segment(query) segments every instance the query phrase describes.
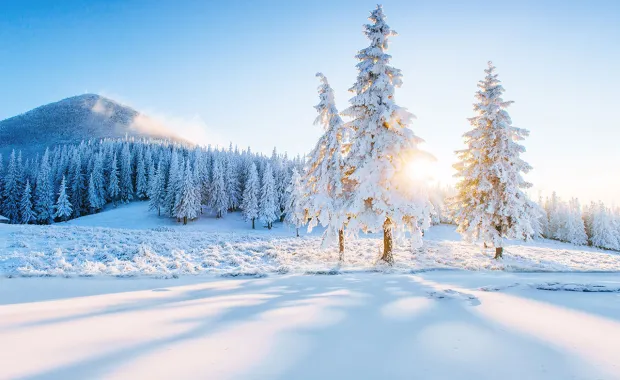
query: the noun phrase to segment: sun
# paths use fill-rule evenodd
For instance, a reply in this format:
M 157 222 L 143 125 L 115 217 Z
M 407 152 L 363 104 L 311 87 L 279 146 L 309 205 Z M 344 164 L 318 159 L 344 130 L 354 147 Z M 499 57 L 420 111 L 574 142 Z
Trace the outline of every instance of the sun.
M 431 180 L 434 176 L 434 162 L 423 157 L 418 157 L 412 160 L 407 163 L 406 168 L 406 173 L 410 180 L 417 182 L 420 181 L 427 181 Z

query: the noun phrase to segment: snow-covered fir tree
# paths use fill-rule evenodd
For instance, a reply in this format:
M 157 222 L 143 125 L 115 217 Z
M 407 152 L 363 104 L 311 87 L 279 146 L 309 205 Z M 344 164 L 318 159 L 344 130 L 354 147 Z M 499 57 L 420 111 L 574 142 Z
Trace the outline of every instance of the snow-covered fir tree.
M 421 245 L 422 230 L 430 225 L 430 205 L 424 184 L 409 182 L 406 166 L 421 155 L 418 146 L 423 140 L 415 136 L 410 126 L 413 115 L 395 103 L 395 89 L 402 85 L 402 72 L 390 65 L 391 56 L 386 53 L 389 38 L 397 34 L 386 23 L 382 7 L 378 6 L 371 13 L 364 32 L 370 42 L 369 46 L 359 51 L 356 57 L 359 61 L 357 79 L 350 91 L 356 94 L 350 100 L 351 106 L 342 113 L 352 118 L 346 125 L 353 130 L 350 149 L 347 158 L 347 176 L 344 180 L 344 189 L 350 193 L 345 209 L 349 218 L 348 227 L 350 231 L 378 232 L 383 230 L 384 244 L 381 260 L 389 264 L 393 263 L 394 232 L 401 233 L 407 231 L 411 232 L 413 247 Z
M 182 177 L 182 169 L 178 152 L 175 148 L 172 153 L 170 159 L 165 199 L 164 204 L 164 209 L 167 214 L 172 217 L 177 203 L 177 196 L 180 192 Z
M 35 200 L 35 212 L 37 215 L 38 222 L 42 224 L 49 224 L 53 222 L 54 216 L 54 187 L 50 162 L 50 154 L 49 149 L 46 149 L 41 159 L 36 181 Z
M 138 199 L 146 199 L 148 195 L 147 170 L 145 163 L 144 158 L 142 154 L 138 154 L 136 164 L 136 195 Z
M 568 204 L 563 203 L 560 207 L 564 210 L 561 213 L 562 217 L 557 232 L 556 238 L 561 241 L 568 242 L 577 245 L 585 245 L 588 241 L 582 216 L 581 209 L 579 202 L 576 198 L 572 198 Z
M 252 222 L 252 229 L 255 229 L 255 221 L 259 214 L 259 200 L 258 202 L 260 188 L 260 184 L 256 165 L 253 161 L 249 167 L 246 181 L 245 183 L 241 206 L 243 215 L 246 222 Z
M 88 183 L 88 204 L 91 213 L 95 213 L 102 209 L 105 204 L 105 199 L 101 198 L 99 193 L 97 189 L 94 173 L 91 173 Z
M 259 207 L 258 218 L 261 222 L 265 223 L 268 229 L 271 229 L 274 221 L 278 219 L 279 211 L 279 206 L 277 203 L 277 197 L 275 189 L 275 181 L 270 163 L 266 163 L 263 172 L 259 203 Z
M 239 187 L 237 169 L 235 158 L 233 155 L 232 146 L 228 153 L 225 157 L 224 164 L 224 177 L 226 189 L 226 193 L 228 194 L 228 207 L 229 211 L 233 211 L 237 209 L 240 205 L 241 197 L 240 198 Z
M 296 168 L 293 168 L 293 172 L 291 182 L 287 188 L 288 199 L 285 211 L 286 218 L 285 221 L 296 228 L 296 236 L 299 237 L 299 227 L 305 225 L 308 219 L 308 214 L 307 209 L 305 209 L 303 200 L 305 196 L 305 191 L 302 185 L 302 179 Z M 341 254 L 344 253 L 342 249 Z
M 158 216 L 162 215 L 161 214 L 161 208 L 164 206 L 166 197 L 165 188 L 165 168 L 163 160 L 163 157 L 160 157 L 158 165 L 157 170 L 153 169 L 155 171 L 149 177 L 150 182 L 149 191 L 149 210 L 157 210 Z
M 60 185 L 57 201 L 55 207 L 55 212 L 54 217 L 62 221 L 67 221 L 72 214 L 72 206 L 69 200 L 67 193 L 67 189 L 65 177 L 63 175 Z
M 457 184 L 457 194 L 454 200 L 455 218 L 460 233 L 469 240 L 481 240 L 487 243 L 493 243 L 496 249 L 495 258 L 502 258 L 504 238 L 519 239 L 530 239 L 534 232 L 532 226 L 532 210 L 535 206 L 523 191 L 532 185 L 523 179 L 522 174 L 531 170 L 531 166 L 519 157 L 526 149 L 518 143 L 530 134 L 527 130 L 514 127 L 506 108 L 513 102 L 502 100 L 504 89 L 495 73 L 495 67 L 489 62 L 485 78 L 479 82 L 476 97 L 478 102 L 474 104 L 475 116 L 469 119 L 473 129 L 463 135 L 468 148 L 457 152 L 460 161 L 454 166 L 461 181 Z
M 113 203 L 116 207 L 120 192 L 119 183 L 118 171 L 117 158 L 115 153 L 111 162 L 110 171 L 108 177 L 108 182 L 107 193 L 108 197 Z
M 300 204 L 293 208 L 302 214 L 295 219 L 311 218 L 307 228 L 310 232 L 318 223 L 325 227 L 324 241 L 330 241 L 338 235 L 340 254 L 344 252 L 344 227 L 348 217 L 344 209 L 346 197 L 343 188 L 343 180 L 346 176 L 345 169 L 344 156 L 347 152 L 348 147 L 345 141 L 348 131 L 343 122 L 336 107 L 333 91 L 329 84 L 327 78 L 321 73 L 317 73 L 321 83 L 318 89 L 320 101 L 315 107 L 319 114 L 314 123 L 322 126 L 324 132 L 309 155 L 305 172 L 301 182 L 303 195 L 297 197 Z
M 216 214 L 217 219 L 223 217 L 226 213 L 229 207 L 229 197 L 226 191 L 226 184 L 224 170 L 220 157 L 216 157 L 213 161 L 212 177 L 210 197 L 210 203 L 209 205 Z
M 131 154 L 129 148 L 129 144 L 125 143 L 121 151 L 120 160 L 120 172 L 119 195 L 121 202 L 126 203 L 130 201 L 133 197 L 134 192 L 132 178 Z
M 620 250 L 620 241 L 619 241 L 616 229 L 614 228 L 612 216 L 610 211 L 601 201 L 597 206 L 595 210 L 593 210 L 591 231 L 591 235 L 590 239 L 593 246 L 613 250 Z
M 72 217 L 78 217 L 82 215 L 84 206 L 84 201 L 87 197 L 87 183 L 82 172 L 82 159 L 79 150 L 75 150 L 73 156 L 70 167 L 69 185 L 70 191 L 70 200 L 73 211 Z
M 36 221 L 36 214 L 33 209 L 32 196 L 32 192 L 29 180 L 26 180 L 26 184 L 24 190 L 20 203 L 20 223 L 25 224 L 29 224 Z
M 19 223 L 20 218 L 19 211 L 19 204 L 23 190 L 22 183 L 22 179 L 20 176 L 21 171 L 20 167 L 20 163 L 16 155 L 15 149 L 13 150 L 9 158 L 6 171 L 4 177 L 4 182 L 2 198 L 2 214 L 6 217 L 13 223 Z
M 188 220 L 193 220 L 199 215 L 200 209 L 200 200 L 195 188 L 194 178 L 195 178 L 191 169 L 189 160 L 187 160 L 183 175 L 182 183 L 179 197 L 179 201 L 175 209 L 175 217 L 183 220 L 183 224 L 186 225 Z

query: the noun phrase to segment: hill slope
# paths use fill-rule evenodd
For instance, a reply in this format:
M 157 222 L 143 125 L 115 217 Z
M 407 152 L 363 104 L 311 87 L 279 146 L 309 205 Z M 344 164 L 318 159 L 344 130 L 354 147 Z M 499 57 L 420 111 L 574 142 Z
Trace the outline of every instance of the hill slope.
M 68 98 L 57 102 L 44 105 L 20 115 L 0 121 L 0 153 L 5 153 L 13 149 L 20 149 L 26 153 L 43 150 L 46 146 L 75 143 L 90 139 L 133 137 L 143 137 L 164 138 L 183 141 L 171 133 L 167 129 L 135 110 L 112 100 L 95 94 L 86 94 Z

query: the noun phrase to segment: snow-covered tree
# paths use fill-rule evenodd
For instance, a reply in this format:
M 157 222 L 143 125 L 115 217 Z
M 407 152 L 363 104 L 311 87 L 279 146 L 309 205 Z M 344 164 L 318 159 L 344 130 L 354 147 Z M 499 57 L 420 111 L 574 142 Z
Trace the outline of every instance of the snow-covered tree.
M 194 179 L 195 178 L 191 169 L 189 160 L 187 160 L 185 169 L 183 175 L 182 185 L 180 191 L 179 201 L 175 209 L 175 217 L 183 220 L 183 224 L 186 225 L 188 220 L 192 220 L 196 218 L 200 211 L 200 200 L 195 188 Z
M 252 229 L 255 229 L 255 221 L 259 214 L 259 205 L 258 201 L 260 185 L 257 169 L 255 163 L 252 162 L 249 167 L 242 200 L 242 214 L 247 222 L 252 221 Z
M 89 177 L 88 186 L 88 204 L 91 213 L 95 213 L 102 209 L 105 204 L 105 199 L 101 198 L 99 193 L 97 189 L 94 173 L 91 173 Z
M 23 195 L 20 202 L 20 222 L 23 224 L 28 224 L 34 222 L 36 219 L 36 215 L 33 209 L 32 196 L 32 192 L 29 180 L 27 180 L 24 190 Z
M 52 176 L 52 169 L 50 165 L 50 154 L 49 149 L 46 149 L 41 159 L 36 181 L 35 200 L 35 212 L 37 215 L 38 222 L 42 224 L 49 224 L 53 222 L 54 214 L 54 188 Z
M 136 166 L 136 196 L 140 199 L 146 199 L 148 194 L 148 188 L 146 167 L 145 163 L 144 158 L 141 154 L 138 154 Z
M 495 67 L 489 62 L 485 77 L 478 85 L 479 89 L 476 94 L 478 102 L 474 104 L 475 116 L 469 119 L 473 129 L 464 134 L 467 148 L 457 152 L 460 161 L 455 166 L 460 181 L 457 185 L 457 194 L 454 200 L 455 216 L 459 232 L 469 240 L 480 240 L 493 243 L 496 248 L 495 258 L 501 258 L 503 253 L 503 238 L 527 239 L 533 236 L 532 219 L 534 205 L 522 190 L 532 186 L 522 178 L 522 174 L 531 170 L 531 166 L 519 157 L 526 150 L 519 142 L 530 134 L 527 130 L 514 127 L 506 108 L 513 102 L 502 100 L 504 89 L 495 73 Z
M 620 250 L 620 244 L 617 233 L 614 227 L 612 217 L 610 212 L 601 201 L 597 207 L 592 217 L 592 232 L 591 239 L 592 245 L 597 247 L 614 250 Z
M 236 210 L 240 205 L 241 198 L 239 192 L 239 186 L 237 169 L 237 165 L 232 150 L 232 145 L 231 148 L 225 157 L 224 164 L 224 177 L 226 189 L 226 193 L 228 194 L 228 209 L 232 211 Z
M 315 107 L 319 114 L 315 121 L 315 125 L 320 124 L 325 131 L 309 155 L 306 170 L 301 181 L 303 196 L 298 197 L 299 204 L 294 208 L 303 213 L 298 218 L 305 216 L 311 218 L 307 228 L 310 232 L 318 223 L 327 228 L 323 237 L 328 242 L 338 235 L 340 255 L 344 253 L 344 227 L 347 220 L 346 210 L 344 210 L 346 194 L 343 190 L 343 181 L 346 175 L 344 157 L 348 148 L 345 140 L 348 132 L 337 110 L 333 91 L 329 84 L 327 79 L 321 72 L 315 75 L 320 79 L 321 83 L 318 89 L 320 101 Z
M 81 216 L 83 213 L 83 209 L 84 201 L 87 197 L 87 185 L 82 170 L 82 163 L 80 151 L 76 150 L 71 161 L 71 165 L 69 181 L 70 185 L 70 202 L 72 206 L 74 218 Z
M 120 162 L 120 172 L 119 195 L 121 202 L 126 203 L 130 201 L 133 197 L 134 192 L 132 179 L 131 155 L 129 147 L 129 144 L 125 143 L 121 151 Z
M 303 200 L 305 196 L 304 188 L 302 186 L 301 177 L 297 170 L 294 167 L 291 182 L 287 188 L 287 206 L 285 210 L 286 217 L 285 221 L 291 225 L 295 226 L 297 238 L 299 235 L 299 227 L 306 224 L 308 220 L 308 213 L 306 207 L 305 209 Z M 341 249 L 341 256 L 343 252 Z
M 5 217 L 6 217 L 13 223 L 19 223 L 20 218 L 19 209 L 19 205 L 23 188 L 22 185 L 22 179 L 20 176 L 21 169 L 20 168 L 20 163 L 16 155 L 15 149 L 13 150 L 9 158 L 9 160 L 4 178 L 3 201 L 3 207 L 2 211 Z
M 567 204 L 562 204 L 563 210 L 561 214 L 563 216 L 556 235 L 558 240 L 568 242 L 577 245 L 583 245 L 587 244 L 587 236 L 585 230 L 584 222 L 582 218 L 581 208 L 578 200 L 574 198 Z
M 163 158 L 160 158 L 156 171 L 149 175 L 150 184 L 149 193 L 149 210 L 157 210 L 159 217 L 161 214 L 161 208 L 164 206 L 166 197 L 165 190 L 165 169 L 163 161 Z
M 347 174 L 343 186 L 350 195 L 347 202 L 348 230 L 353 231 L 375 232 L 384 231 L 384 247 L 381 260 L 393 264 L 393 233 L 410 231 L 414 247 L 421 245 L 421 231 L 430 224 L 430 206 L 425 186 L 419 182 L 413 183 L 409 180 L 406 168 L 414 160 L 419 159 L 422 153 L 417 147 L 423 140 L 415 136 L 409 127 L 413 116 L 404 108 L 397 105 L 394 97 L 395 89 L 402 85 L 402 72 L 390 65 L 391 56 L 386 53 L 389 37 L 397 35 L 386 23 L 382 7 L 378 6 L 371 13 L 364 32 L 370 42 L 369 46 L 359 51 L 355 58 L 359 59 L 357 80 L 350 90 L 355 94 L 350 100 L 351 106 L 342 113 L 353 119 L 346 125 L 353 130 L 350 149 L 347 158 Z
M 108 177 L 108 183 L 107 194 L 109 198 L 114 204 L 116 206 L 118 199 L 120 191 L 119 184 L 118 170 L 117 159 L 116 154 L 114 154 L 111 164 L 110 171 Z
M 547 225 L 547 229 L 545 232 L 545 237 L 552 239 L 558 239 L 558 232 L 564 219 L 563 210 L 561 206 L 562 201 L 557 195 L 555 191 L 551 193 L 551 197 L 546 200 L 545 205 L 545 211 L 547 215 L 548 222 Z
M 262 185 L 260 193 L 259 204 L 259 211 L 258 216 L 259 220 L 266 224 L 268 229 L 272 229 L 273 221 L 278 220 L 279 206 L 277 203 L 275 188 L 275 181 L 270 163 L 266 163 L 263 173 Z
M 216 213 L 216 217 L 219 218 L 223 217 L 226 213 L 229 207 L 229 198 L 226 192 L 226 187 L 224 169 L 220 157 L 216 157 L 213 161 L 212 178 L 210 196 L 210 208 Z
M 182 173 L 183 167 L 180 166 L 178 150 L 174 149 L 171 155 L 168 174 L 168 181 L 166 189 L 166 195 L 164 207 L 167 214 L 172 217 L 174 216 L 174 212 L 177 202 L 178 195 L 180 191 L 182 179 Z
M 67 189 L 65 177 L 63 175 L 61 182 L 57 200 L 55 207 L 55 212 L 54 217 L 62 221 L 67 221 L 70 217 L 72 213 L 72 206 L 69 200 L 69 198 L 66 192 Z

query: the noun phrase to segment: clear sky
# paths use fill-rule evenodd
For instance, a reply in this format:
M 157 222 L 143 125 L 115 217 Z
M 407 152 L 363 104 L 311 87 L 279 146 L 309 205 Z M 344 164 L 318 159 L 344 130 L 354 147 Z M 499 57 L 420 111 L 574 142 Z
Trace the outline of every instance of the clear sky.
M 315 72 L 324 71 L 336 91 L 338 106 L 344 110 L 350 95 L 347 91 L 356 77 L 354 53 L 368 44 L 361 29 L 376 1 L 159 1 L 155 0 L 57 1 L 0 0 L 0 119 L 16 115 L 37 106 L 87 92 L 101 93 L 169 122 L 205 143 L 250 145 L 253 150 L 269 153 L 274 146 L 293 155 L 309 151 L 322 130 L 312 125 L 317 101 Z M 397 102 L 418 116 L 412 130 L 427 141 L 427 149 L 437 157 L 437 181 L 449 182 L 455 150 L 463 147 L 461 135 L 468 129 L 476 87 L 488 60 L 494 61 L 506 89 L 505 99 L 516 101 L 510 111 L 515 126 L 530 129 L 531 135 L 524 143 L 528 151 L 524 157 L 536 168 L 528 177 L 535 185 L 533 196 L 556 189 L 562 197 L 578 196 L 582 202 L 601 199 L 620 206 L 620 120 L 617 116 L 620 60 L 620 1 L 405 1 L 382 1 L 390 26 L 400 34 L 391 43 L 392 64 L 404 72 L 404 86 L 396 92 Z

